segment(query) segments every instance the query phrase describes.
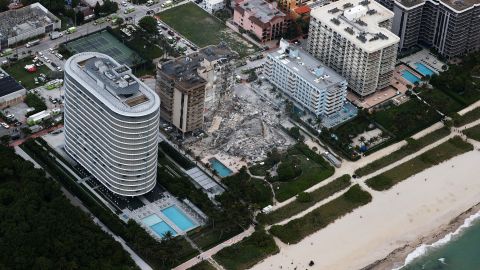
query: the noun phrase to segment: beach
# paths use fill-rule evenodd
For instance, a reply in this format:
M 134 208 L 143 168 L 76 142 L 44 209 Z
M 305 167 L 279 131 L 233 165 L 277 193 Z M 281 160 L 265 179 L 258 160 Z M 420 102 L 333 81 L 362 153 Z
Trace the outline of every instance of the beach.
M 477 174 L 480 161 L 480 151 L 471 151 L 426 170 L 398 184 L 386 192 L 377 192 L 369 190 L 373 196 L 372 202 L 365 206 L 361 207 L 294 245 L 279 243 L 281 252 L 256 265 L 252 269 L 368 269 L 390 269 L 402 266 L 407 255 L 421 244 L 435 242 L 449 232 L 453 231 L 463 223 L 465 218 L 479 210 L 480 196 L 480 187 Z M 310 260 L 315 264 L 309 267 Z

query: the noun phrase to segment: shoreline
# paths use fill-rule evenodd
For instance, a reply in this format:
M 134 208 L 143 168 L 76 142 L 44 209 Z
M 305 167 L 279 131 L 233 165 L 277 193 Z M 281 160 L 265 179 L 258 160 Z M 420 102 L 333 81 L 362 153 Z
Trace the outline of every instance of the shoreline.
M 395 267 L 403 266 L 406 257 L 420 246 L 436 242 L 462 225 L 468 215 L 480 209 L 480 186 L 472 172 L 476 171 L 480 158 L 480 153 L 476 151 L 470 151 L 421 172 L 399 183 L 387 191 L 379 192 L 371 190 L 373 198 L 372 202 L 355 210 L 322 229 L 308 236 L 298 243 L 291 245 L 280 243 L 280 253 L 269 257 L 252 268 L 261 270 L 282 268 L 286 270 L 303 269 L 327 269 L 331 270 L 356 269 L 391 269 Z M 311 261 L 315 261 L 313 267 L 307 264 Z
M 440 240 L 450 233 L 452 233 L 459 229 L 464 223 L 467 218 L 475 214 L 480 213 L 480 202 L 459 215 L 453 219 L 447 224 L 442 224 L 439 228 L 429 235 L 423 236 L 414 241 L 394 250 L 384 258 L 373 263 L 367 266 L 360 269 L 361 270 L 377 270 L 394 269 L 403 267 L 408 255 L 415 251 L 416 249 L 422 245 L 431 245 Z

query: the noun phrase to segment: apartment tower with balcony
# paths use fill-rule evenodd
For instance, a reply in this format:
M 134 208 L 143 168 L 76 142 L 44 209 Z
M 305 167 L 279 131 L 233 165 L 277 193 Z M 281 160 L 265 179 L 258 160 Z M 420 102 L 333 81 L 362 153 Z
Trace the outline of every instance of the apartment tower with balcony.
M 159 132 L 160 100 L 157 94 L 132 74 L 130 68 L 117 62 L 112 58 L 104 54 L 89 52 L 75 54 L 67 60 L 65 66 L 65 150 L 70 156 L 90 173 L 110 191 L 123 196 L 136 196 L 144 194 L 153 189 L 156 183 L 157 159 Z
M 390 31 L 394 13 L 373 0 L 341 0 L 324 6 L 311 10 L 311 19 L 307 44 L 307 51 L 325 64 L 345 77 L 351 90 L 361 97 L 368 96 L 378 90 L 389 86 L 395 64 L 399 38 Z
M 282 38 L 279 49 L 268 54 L 263 68 L 265 76 L 268 80 L 297 104 L 311 113 L 319 117 L 333 114 L 341 110 L 346 100 L 347 88 L 347 84 L 346 80 L 333 70 L 327 67 L 322 63 L 298 47 L 290 44 Z
M 452 0 L 385 0 L 384 5 L 391 7 L 394 13 L 393 32 L 400 37 L 399 49 L 404 52 L 416 45 L 420 44 L 430 48 L 434 48 L 438 53 L 447 58 L 459 57 L 468 53 L 480 50 L 480 0 L 464 0 L 462 1 Z

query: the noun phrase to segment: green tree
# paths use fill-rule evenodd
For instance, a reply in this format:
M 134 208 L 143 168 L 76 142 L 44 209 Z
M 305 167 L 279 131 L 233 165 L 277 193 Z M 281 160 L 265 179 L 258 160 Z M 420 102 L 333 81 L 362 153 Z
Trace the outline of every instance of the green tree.
M 10 3 L 10 1 L 8 0 L 0 0 L 0 12 L 6 11 L 8 10 L 8 6 Z
M 149 16 L 144 16 L 139 22 L 139 26 L 146 32 L 150 34 L 156 35 L 158 34 L 157 23 L 155 19 L 153 17 Z

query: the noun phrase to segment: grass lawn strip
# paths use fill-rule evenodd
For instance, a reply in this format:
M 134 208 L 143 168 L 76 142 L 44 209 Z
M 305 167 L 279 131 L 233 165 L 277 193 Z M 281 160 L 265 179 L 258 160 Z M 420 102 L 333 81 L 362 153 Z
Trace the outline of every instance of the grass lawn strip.
M 408 138 L 407 140 L 407 144 L 396 151 L 390 154 L 372 162 L 359 169 L 355 170 L 355 174 L 361 177 L 367 175 L 387 166 L 409 155 L 414 153 L 427 146 L 449 135 L 450 131 L 447 127 L 443 127 L 428 134 L 418 139 Z
M 298 200 L 298 199 L 268 214 L 257 217 L 262 223 L 267 224 L 274 224 L 279 222 L 285 219 L 293 216 L 313 206 L 317 203 L 333 195 L 338 192 L 343 190 L 350 186 L 351 183 L 349 175 L 344 175 L 329 183 L 309 193 L 311 200 L 307 202 L 302 202 Z
M 476 126 L 470 128 L 464 131 L 463 133 L 469 137 L 477 141 L 480 141 L 480 125 L 476 125 Z
M 456 120 L 455 118 L 454 120 L 454 124 L 456 127 L 460 127 L 480 119 L 480 107 L 478 107 L 468 112 L 461 116 L 457 116 Z
M 392 187 L 396 184 L 424 170 L 463 153 L 473 150 L 473 146 L 470 144 L 464 141 L 459 137 L 454 137 L 432 149 L 402 164 L 374 177 L 367 180 L 366 184 L 373 189 L 379 191 L 386 190 Z
M 188 269 L 191 270 L 216 270 L 216 269 L 210 262 L 206 261 L 203 261 Z
M 291 221 L 284 225 L 275 225 L 270 228 L 270 233 L 279 238 L 282 242 L 291 244 L 299 242 L 306 237 L 330 224 L 339 218 L 351 212 L 355 209 L 361 206 L 369 203 L 372 199 L 371 195 L 367 192 L 361 189 L 360 185 L 354 185 L 345 193 L 341 196 L 321 206 L 302 217 Z
M 255 52 L 258 48 L 246 41 L 240 36 L 225 26 L 224 23 L 208 13 L 193 3 L 189 3 L 180 5 L 157 14 L 158 17 L 163 21 L 199 47 L 204 47 L 210 45 L 218 45 L 221 41 L 226 42 L 231 49 L 239 53 L 240 57 L 243 57 L 250 53 Z
M 279 249 L 276 244 L 272 236 L 268 234 L 263 230 L 256 230 L 252 235 L 233 245 L 223 249 L 213 256 L 216 261 L 222 265 L 225 269 L 234 270 L 246 269 L 251 267 L 268 256 L 278 253 Z

